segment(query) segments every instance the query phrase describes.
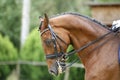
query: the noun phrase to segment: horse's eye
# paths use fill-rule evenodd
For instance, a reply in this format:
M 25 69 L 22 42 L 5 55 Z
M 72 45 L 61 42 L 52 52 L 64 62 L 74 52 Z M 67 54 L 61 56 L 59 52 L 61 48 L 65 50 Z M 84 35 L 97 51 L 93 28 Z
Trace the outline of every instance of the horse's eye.
M 44 41 L 47 46 L 50 46 L 52 42 L 52 39 L 48 39 Z

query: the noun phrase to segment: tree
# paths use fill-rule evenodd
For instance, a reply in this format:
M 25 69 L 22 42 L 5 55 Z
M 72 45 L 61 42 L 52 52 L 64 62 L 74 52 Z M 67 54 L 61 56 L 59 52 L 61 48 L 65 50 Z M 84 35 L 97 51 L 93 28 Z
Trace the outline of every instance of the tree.
M 16 61 L 18 59 L 18 55 L 17 50 L 13 45 L 8 37 L 8 36 L 3 37 L 0 33 L 0 61 Z M 11 72 L 15 67 L 15 65 L 0 65 L 0 80 L 5 80 L 5 79 Z
M 0 3 L 0 33 L 3 35 L 7 35 L 11 38 L 10 39 L 17 48 L 19 48 L 20 39 L 19 34 L 20 36 L 20 28 L 21 20 L 20 22 L 21 18 L 21 0 L 1 0 Z
M 38 30 L 36 29 L 34 29 L 30 34 L 27 39 L 21 50 L 20 56 L 21 58 L 21 60 L 26 61 L 45 61 L 43 50 L 43 48 L 42 48 L 40 39 Z M 29 65 L 21 65 L 21 74 L 20 78 L 23 79 L 25 78 L 26 80 L 26 78 L 30 80 L 37 80 L 42 79 L 40 80 L 44 79 L 43 80 L 51 78 L 50 75 L 47 74 L 49 74 L 47 70 L 47 67 L 43 67 L 43 66 L 41 67 Z

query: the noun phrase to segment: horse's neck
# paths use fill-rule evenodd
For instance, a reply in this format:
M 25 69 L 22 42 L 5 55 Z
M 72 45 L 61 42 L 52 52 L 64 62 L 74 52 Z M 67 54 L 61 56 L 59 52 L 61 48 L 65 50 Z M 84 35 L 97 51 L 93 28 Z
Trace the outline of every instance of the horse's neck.
M 70 29 L 70 33 L 72 33 L 70 35 L 72 43 L 75 49 L 76 48 L 77 49 L 86 44 L 89 42 L 90 42 L 107 33 L 109 31 L 103 27 L 102 27 L 98 24 L 89 20 L 83 18 L 81 19 L 77 18 L 79 19 L 78 22 L 74 21 L 72 22 L 76 24 L 74 26 L 72 23 L 72 27 L 68 27 L 73 29 Z
M 72 27 L 68 27 L 72 29 L 69 29 L 70 33 L 71 42 L 74 48 L 77 49 L 78 49 L 83 46 L 90 42 L 93 42 L 91 41 L 95 40 L 100 37 L 109 32 L 110 31 L 106 29 L 100 25 L 94 22 L 82 20 L 78 20 L 81 21 L 77 23 L 76 21 L 75 23 L 77 24 L 73 25 L 72 23 Z M 99 50 L 94 50 L 97 48 L 95 47 L 101 47 L 97 45 L 100 43 L 95 43 L 97 44 L 94 44 L 90 46 L 84 50 L 80 52 L 78 53 L 80 54 L 78 54 L 81 59 L 82 59 L 83 63 L 88 62 L 87 60 L 90 59 L 91 55 L 93 57 L 96 55 L 97 51 L 98 51 L 101 49 L 99 48 Z M 108 38 L 102 40 L 103 42 L 108 40 L 106 39 Z M 100 52 L 101 54 L 102 49 Z M 110 34 L 109 37 L 111 36 Z M 95 59 L 96 59 L 96 58 L 92 58 Z M 74 21 L 72 22 L 74 23 Z

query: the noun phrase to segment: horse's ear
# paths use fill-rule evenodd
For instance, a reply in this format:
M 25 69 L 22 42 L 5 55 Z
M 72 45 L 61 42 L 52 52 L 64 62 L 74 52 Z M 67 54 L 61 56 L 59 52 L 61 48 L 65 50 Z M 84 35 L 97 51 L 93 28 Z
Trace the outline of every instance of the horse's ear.
M 42 24 L 42 23 L 44 20 L 40 15 L 39 17 L 40 21 L 39 30 L 41 30 Z
M 39 17 L 40 21 L 40 25 L 39 30 L 43 30 L 47 28 L 49 23 L 49 19 L 46 13 L 44 14 L 44 18 L 40 16 Z M 42 24 L 43 22 L 43 26 Z
M 44 23 L 45 27 L 48 27 L 49 21 L 49 19 L 46 13 L 44 15 Z

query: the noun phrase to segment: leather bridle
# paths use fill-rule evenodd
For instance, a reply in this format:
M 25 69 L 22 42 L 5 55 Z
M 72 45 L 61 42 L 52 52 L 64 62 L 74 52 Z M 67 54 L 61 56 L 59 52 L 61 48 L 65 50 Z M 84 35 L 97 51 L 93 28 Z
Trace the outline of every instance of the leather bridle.
M 48 54 L 46 55 L 46 59 L 51 59 L 58 58 L 64 55 L 64 52 L 62 47 L 58 41 L 58 40 L 62 41 L 66 46 L 68 44 L 58 36 L 53 30 L 50 24 L 48 24 L 48 28 L 44 29 L 41 33 L 41 37 L 46 31 L 50 31 L 51 35 L 51 40 L 53 43 L 54 50 L 54 54 Z M 58 53 L 57 43 L 60 49 L 60 51 Z

